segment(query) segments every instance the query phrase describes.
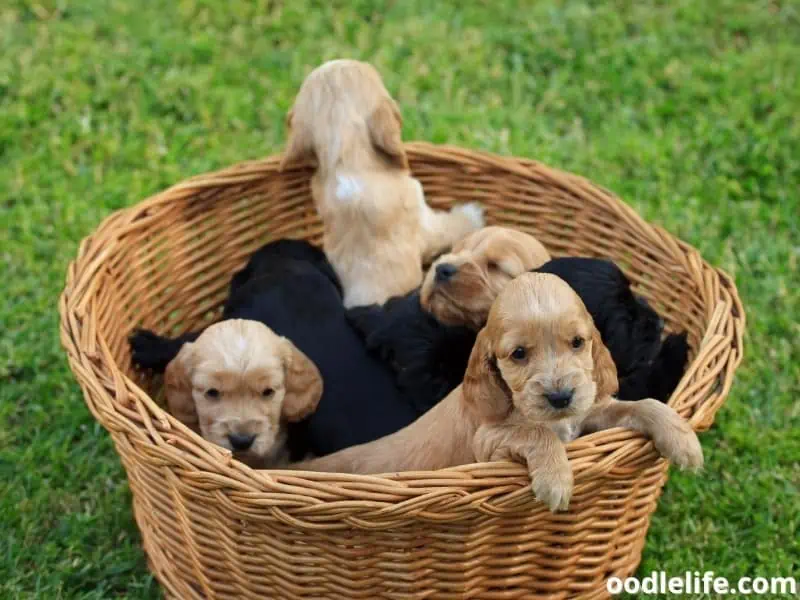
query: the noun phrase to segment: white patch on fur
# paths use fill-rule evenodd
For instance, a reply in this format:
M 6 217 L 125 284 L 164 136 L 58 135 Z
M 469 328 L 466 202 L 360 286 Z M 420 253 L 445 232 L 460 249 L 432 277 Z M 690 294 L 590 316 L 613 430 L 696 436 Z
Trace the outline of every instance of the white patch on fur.
M 452 213 L 459 213 L 465 215 L 473 226 L 477 229 L 481 228 L 485 225 L 484 210 L 480 204 L 476 202 L 472 202 L 455 206 L 451 210 Z
M 335 196 L 339 200 L 345 201 L 354 199 L 362 190 L 361 182 L 355 176 L 341 175 L 337 175 L 336 178 L 337 184 L 335 192 Z

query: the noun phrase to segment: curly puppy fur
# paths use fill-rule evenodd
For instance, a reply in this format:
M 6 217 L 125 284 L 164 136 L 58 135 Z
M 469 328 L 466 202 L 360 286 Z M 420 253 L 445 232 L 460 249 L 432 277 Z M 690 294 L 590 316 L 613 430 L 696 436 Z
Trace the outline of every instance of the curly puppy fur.
M 422 306 L 440 322 L 449 325 L 467 325 L 477 330 L 482 327 L 494 300 L 502 289 L 514 278 L 547 262 L 550 258 L 549 253 L 535 237 L 523 232 L 499 226 L 489 226 L 468 235 L 455 244 L 450 252 L 437 258 L 428 271 L 421 288 L 420 295 Z

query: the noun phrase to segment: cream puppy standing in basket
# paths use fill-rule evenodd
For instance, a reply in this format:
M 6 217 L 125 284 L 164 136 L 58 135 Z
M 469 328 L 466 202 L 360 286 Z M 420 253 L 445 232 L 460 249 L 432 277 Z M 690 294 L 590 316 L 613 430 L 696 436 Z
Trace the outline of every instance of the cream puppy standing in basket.
M 384 303 L 388 298 L 405 294 L 419 286 L 423 276 L 423 264 L 447 249 L 466 234 L 483 226 L 483 209 L 475 203 L 456 206 L 448 212 L 431 209 L 427 204 L 420 182 L 411 176 L 401 136 L 402 119 L 397 105 L 386 89 L 378 72 L 369 64 L 352 60 L 334 60 L 320 66 L 306 78 L 287 117 L 289 140 L 280 168 L 299 161 L 316 160 L 317 168 L 311 182 L 312 197 L 324 224 L 324 250 L 342 282 L 345 307 Z
M 516 460 L 527 465 L 536 497 L 554 511 L 568 508 L 573 488 L 573 476 L 564 444 L 583 434 L 614 427 L 627 427 L 651 437 L 658 452 L 680 467 L 699 468 L 703 462 L 702 448 L 691 426 L 672 408 L 652 398 L 629 403 L 613 398 L 618 386 L 615 365 L 580 297 L 562 280 L 553 274 L 525 273 L 508 284 L 493 303 L 485 326 L 480 332 L 471 353 L 463 384 L 411 425 L 379 440 L 341 450 L 330 455 L 293 464 L 291 469 L 369 474 L 437 469 L 480 461 Z

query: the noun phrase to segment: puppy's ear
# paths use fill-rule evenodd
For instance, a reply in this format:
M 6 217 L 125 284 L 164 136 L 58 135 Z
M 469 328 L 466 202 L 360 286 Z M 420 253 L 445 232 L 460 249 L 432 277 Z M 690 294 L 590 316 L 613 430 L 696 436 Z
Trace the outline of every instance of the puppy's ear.
M 490 345 L 489 335 L 486 326 L 479 333 L 471 352 L 463 383 L 463 394 L 466 404 L 479 415 L 482 421 L 499 421 L 507 416 L 512 407 L 511 393 L 501 374 Z
M 282 170 L 293 163 L 303 162 L 313 158 L 313 152 L 312 141 L 309 135 L 309 129 L 303 126 L 297 127 L 294 122 L 294 110 L 292 107 L 287 114 L 286 119 L 286 127 L 288 134 L 288 141 L 287 146 L 279 166 L 279 170 Z
M 404 169 L 409 169 L 408 162 L 401 135 L 402 125 L 402 118 L 396 103 L 389 97 L 383 99 L 367 120 L 367 125 L 370 138 L 374 147 L 388 157 L 393 164 Z
M 192 388 L 191 377 L 194 359 L 192 343 L 185 343 L 174 359 L 170 361 L 165 370 L 165 393 L 169 410 L 172 415 L 194 431 L 199 432 L 199 423 L 194 401 L 192 395 Z
M 315 411 L 322 395 L 323 389 L 323 383 L 322 378 L 315 364 L 291 342 L 287 338 L 282 338 L 283 354 L 285 394 L 282 410 L 282 415 L 288 421 L 296 423 Z
M 593 377 L 597 387 L 596 397 L 599 399 L 614 395 L 618 392 L 619 387 L 616 366 L 608 349 L 603 342 L 600 333 L 593 325 L 592 340 Z

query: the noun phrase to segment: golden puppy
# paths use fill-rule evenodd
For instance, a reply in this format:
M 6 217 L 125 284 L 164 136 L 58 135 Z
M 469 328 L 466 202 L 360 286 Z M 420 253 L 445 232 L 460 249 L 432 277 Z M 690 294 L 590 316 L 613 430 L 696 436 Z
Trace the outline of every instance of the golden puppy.
M 523 273 L 539 267 L 552 258 L 544 247 L 535 237 L 520 231 L 498 226 L 489 226 L 468 235 L 454 245 L 450 253 L 440 256 L 427 272 L 421 290 L 420 299 L 422 307 L 439 321 L 449 325 L 466 325 L 477 330 L 483 326 L 492 303 L 502 289 L 513 279 Z
M 316 160 L 317 168 L 311 182 L 312 197 L 324 224 L 324 250 L 342 282 L 345 307 L 384 303 L 388 298 L 405 294 L 419 286 L 423 276 L 422 265 L 449 247 L 459 238 L 483 225 L 483 211 L 478 204 L 460 205 L 447 212 L 433 210 L 426 204 L 421 184 L 411 176 L 401 136 L 402 121 L 398 107 L 386 89 L 378 72 L 369 64 L 352 60 L 335 60 L 318 67 L 306 78 L 287 117 L 289 140 L 280 168 L 299 161 Z
M 168 408 L 173 415 L 209 441 L 232 451 L 237 459 L 254 466 L 276 466 L 287 461 L 285 422 L 299 421 L 315 410 L 322 394 L 323 384 L 317 367 L 287 339 L 278 336 L 264 324 L 256 321 L 233 319 L 210 325 L 194 343 L 186 343 L 167 367 L 165 373 L 165 386 Z
M 514 460 L 527 464 L 535 496 L 552 510 L 567 509 L 574 481 L 564 445 L 584 432 L 619 426 L 630 427 L 652 438 L 661 454 L 682 467 L 700 467 L 703 462 L 702 450 L 694 431 L 673 409 L 656 401 L 620 402 L 611 397 L 617 388 L 616 369 L 582 301 L 557 275 L 528 273 L 516 278 L 499 294 L 473 348 L 463 384 L 413 424 L 385 438 L 291 466 L 298 469 L 360 473 L 382 473 L 401 470 L 429 470 L 477 461 Z

